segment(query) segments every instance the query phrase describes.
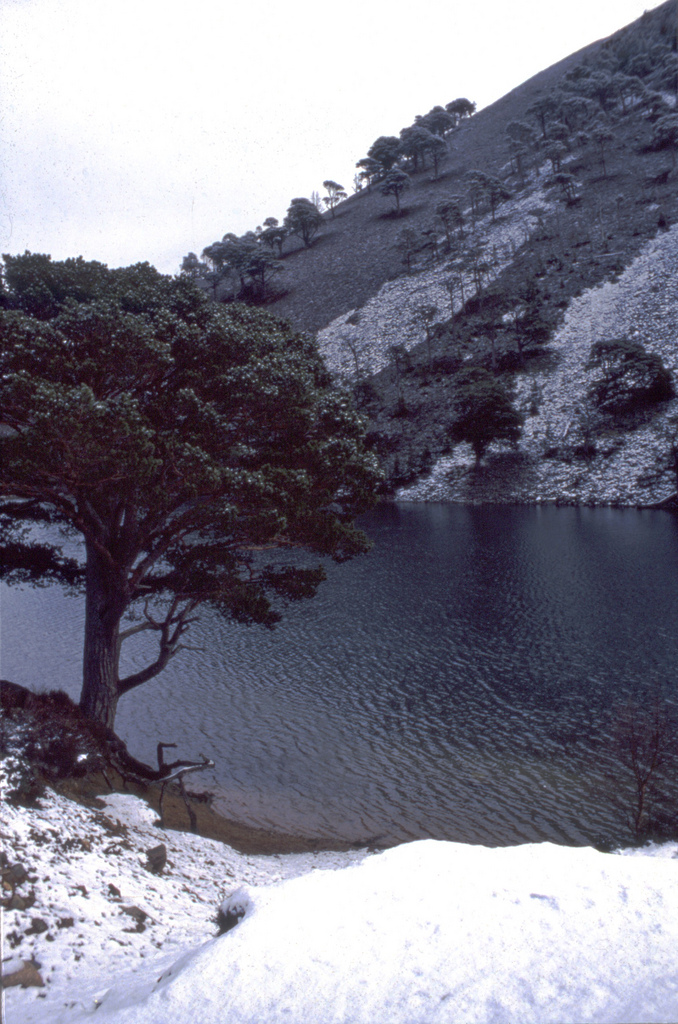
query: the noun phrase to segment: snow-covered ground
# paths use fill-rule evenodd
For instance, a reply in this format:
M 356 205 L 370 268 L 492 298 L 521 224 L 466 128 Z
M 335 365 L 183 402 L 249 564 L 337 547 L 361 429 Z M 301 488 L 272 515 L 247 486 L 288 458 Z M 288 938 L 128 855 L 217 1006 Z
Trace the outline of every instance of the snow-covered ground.
M 33 957 L 46 986 L 5 991 L 7 1024 L 67 1024 L 91 1018 L 110 1024 L 328 1024 L 333 1021 L 378 1024 L 453 1022 L 677 1021 L 678 1017 L 678 846 L 670 844 L 621 855 L 542 844 L 497 849 L 426 840 L 369 855 L 365 852 L 246 857 L 215 841 L 157 829 L 152 811 L 136 797 L 117 794 L 107 797 L 105 810 L 88 809 L 49 791 L 36 809 L 3 806 L 0 839 L 10 864 L 21 863 L 29 875 L 15 891 L 36 897 L 30 909 L 5 911 L 3 956 L 5 970 Z M 247 909 L 235 928 L 218 937 L 215 915 L 221 901 Z M 163 841 L 168 863 L 160 875 L 146 868 L 146 851 Z
M 123 973 L 131 979 L 148 963 L 168 966 L 188 949 L 196 948 L 217 933 L 216 912 L 223 899 L 244 884 L 258 889 L 316 868 L 341 867 L 364 858 L 365 852 L 308 854 L 277 856 L 245 856 L 217 841 L 156 827 L 157 815 L 141 799 L 125 794 L 110 794 L 103 810 L 90 809 L 49 790 L 35 810 L 3 804 L 0 810 L 0 847 L 10 864 L 21 863 L 30 877 L 15 891 L 22 897 L 35 893 L 35 903 L 27 909 L 3 911 L 3 959 L 38 961 L 45 988 L 11 989 L 7 993 L 7 1024 L 40 1024 L 48 1019 L 66 1023 L 94 1004 L 95 995 Z M 167 848 L 167 866 L 159 876 L 148 871 L 146 852 L 162 843 Z M 40 933 L 31 932 L 32 920 L 41 919 L 48 927 Z M 138 912 L 128 912 L 135 907 L 146 915 L 140 923 Z

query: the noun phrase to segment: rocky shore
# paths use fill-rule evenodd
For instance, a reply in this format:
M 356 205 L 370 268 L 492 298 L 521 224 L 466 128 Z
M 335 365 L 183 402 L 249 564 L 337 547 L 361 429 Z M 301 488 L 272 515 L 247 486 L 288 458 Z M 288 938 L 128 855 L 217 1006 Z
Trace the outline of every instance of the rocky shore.
M 219 813 L 211 793 L 200 790 L 199 775 L 193 775 L 183 795 L 176 783 L 162 784 L 151 777 L 155 770 L 130 757 L 123 742 L 113 733 L 85 718 L 77 705 L 62 692 L 34 692 L 7 680 L 0 680 L 0 708 L 2 719 L 2 742 L 0 746 L 4 799 L 19 806 L 32 806 L 49 785 L 58 793 L 87 807 L 96 808 L 113 793 L 132 795 L 141 799 L 155 816 L 158 827 L 184 832 L 194 832 L 204 837 L 226 843 L 244 855 L 259 855 L 313 852 L 322 847 L 318 841 L 282 832 L 273 833 L 235 821 Z M 349 849 L 351 844 L 343 844 L 337 850 Z M 159 819 L 162 798 L 162 825 Z
M 74 1015 L 95 1009 L 97 995 L 123 967 L 132 977 L 151 959 L 158 965 L 217 934 L 217 911 L 222 901 L 243 884 L 264 887 L 318 868 L 332 868 L 358 862 L 366 856 L 365 850 L 320 851 L 317 844 L 292 835 L 272 834 L 223 818 L 211 805 L 208 794 L 188 790 L 188 799 L 198 827 L 194 833 L 179 788 L 169 786 L 164 794 L 162 822 L 159 817 L 160 785 L 120 773 L 120 758 L 110 756 L 110 737 L 81 717 L 79 710 L 64 694 L 36 694 L 8 681 L 1 681 L 2 726 L 0 749 L 0 868 L 3 940 L 1 977 L 8 1021 L 12 1024 L 40 1024 L 54 1014 Z
M 187 948 L 195 948 L 218 934 L 217 911 L 222 902 L 243 885 L 266 887 L 315 869 L 330 869 L 361 861 L 366 851 L 256 855 L 240 853 L 225 842 L 159 826 L 156 812 L 142 799 L 129 793 L 111 793 L 86 806 L 49 787 L 30 809 L 5 803 L 0 818 L 0 865 L 2 870 L 4 933 L 2 973 L 8 1024 L 40 1024 L 49 1019 L 68 1021 L 95 1010 L 101 996 L 123 970 L 129 986 L 150 962 L 158 973 L 178 959 Z

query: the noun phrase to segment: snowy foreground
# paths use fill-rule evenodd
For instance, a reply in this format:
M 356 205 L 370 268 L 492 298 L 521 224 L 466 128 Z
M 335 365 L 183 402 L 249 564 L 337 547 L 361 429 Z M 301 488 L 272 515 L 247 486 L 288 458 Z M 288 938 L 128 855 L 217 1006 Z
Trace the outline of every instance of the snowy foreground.
M 5 912 L 3 960 L 6 972 L 32 956 L 39 964 L 44 988 L 10 988 L 5 992 L 7 1024 L 67 1023 L 90 1019 L 111 1024 L 322 1024 L 350 1022 L 369 1024 L 493 1022 L 678 1021 L 678 846 L 672 844 L 621 855 L 542 844 L 496 849 L 427 840 L 368 855 L 364 852 L 246 857 L 219 843 L 154 827 L 154 813 L 137 798 L 118 794 L 106 799 L 106 811 L 90 810 L 50 793 L 36 810 L 3 807 L 0 844 L 11 863 L 22 862 L 30 877 L 16 892 L 35 892 L 32 908 Z M 218 937 L 215 913 L 221 902 L 246 912 L 233 929 Z M 146 865 L 146 850 L 163 841 L 169 857 L 162 875 L 151 874 Z

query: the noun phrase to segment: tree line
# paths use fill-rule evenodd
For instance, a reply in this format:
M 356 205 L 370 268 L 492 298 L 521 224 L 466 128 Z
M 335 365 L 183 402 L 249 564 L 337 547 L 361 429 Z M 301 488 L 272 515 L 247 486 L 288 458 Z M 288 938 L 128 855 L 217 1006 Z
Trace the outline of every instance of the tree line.
M 678 139 L 678 117 L 666 92 L 676 93 L 675 27 L 657 41 L 656 25 L 651 46 L 645 38 L 622 32 L 607 43 L 595 60 L 584 61 L 565 75 L 558 88 L 540 97 L 526 111 L 525 120 L 509 122 L 506 132 L 510 172 L 518 177 L 517 188 L 530 175 L 545 175 L 545 186 L 569 207 L 580 201 L 582 184 L 569 168 L 570 159 L 584 155 L 598 162 L 603 177 L 607 177 L 610 146 L 616 140 L 615 124 L 635 110 L 653 127 L 648 149 L 669 151 L 673 167 Z M 437 204 L 432 222 L 419 229 L 405 227 L 394 242 L 409 273 L 421 258 L 434 262 L 452 253 L 447 284 L 452 307 L 457 296 L 463 308 L 471 294 L 482 297 L 483 287 L 497 263 L 497 254 L 468 229 L 484 211 L 495 221 L 499 206 L 512 195 L 507 181 L 475 169 L 463 178 L 463 187 Z M 600 417 L 621 416 L 665 402 L 676 394 L 673 379 L 660 357 L 647 351 L 640 342 L 623 339 L 597 343 L 592 349 L 587 367 L 592 376 L 587 398 Z M 490 343 L 491 366 L 458 368 L 452 379 L 452 402 L 455 414 L 447 432 L 451 439 L 469 441 L 479 462 L 490 439 L 515 440 L 520 432 L 520 417 L 512 407 L 509 391 L 497 377 L 496 324 L 488 317 L 477 326 Z M 541 320 L 537 289 L 528 281 L 516 310 L 504 316 L 500 328 L 505 335 L 513 327 L 521 362 L 525 352 L 548 339 L 549 326 Z M 372 170 L 382 183 L 390 173 L 390 163 L 401 151 L 396 138 L 379 139 L 361 165 L 367 181 Z M 425 327 L 429 369 L 432 363 L 430 310 L 419 311 Z M 675 440 L 664 471 L 675 474 Z M 410 170 L 418 166 L 410 155 Z M 401 416 L 405 406 L 401 395 Z
M 650 149 L 670 151 L 675 166 L 675 148 L 678 143 L 678 115 L 667 94 L 678 96 L 678 60 L 675 49 L 675 26 L 662 26 L 648 38 L 641 27 L 632 31 L 623 31 L 604 43 L 599 54 L 585 59 L 564 75 L 558 87 L 539 97 L 526 111 L 527 120 L 509 122 L 505 133 L 512 168 L 522 180 L 529 170 L 536 171 L 544 161 L 550 167 L 551 177 L 549 184 L 568 205 L 577 202 L 579 191 L 578 179 L 562 165 L 572 155 L 590 153 L 599 161 L 603 177 L 608 176 L 607 157 L 610 144 L 615 140 L 614 126 L 618 120 L 633 111 L 640 111 L 653 127 Z
M 439 167 L 448 154 L 448 138 L 464 120 L 472 116 L 476 109 L 476 104 L 465 98 L 458 98 L 444 106 L 436 105 L 425 115 L 416 115 L 414 123 L 400 130 L 399 136 L 381 136 L 371 145 L 366 156 L 357 161 L 358 172 L 354 178 L 354 191 L 359 191 L 364 187 L 370 188 L 379 183 L 382 195 L 394 197 L 396 215 L 401 213 L 401 196 L 411 185 L 411 176 L 432 167 L 436 179 L 439 174 Z
M 292 199 L 282 224 L 274 217 L 269 217 L 254 230 L 240 236 L 230 232 L 203 249 L 200 258 L 193 251 L 183 258 L 181 266 L 182 275 L 196 282 L 203 281 L 211 286 L 214 299 L 226 288 L 231 297 L 253 302 L 263 302 L 276 296 L 271 282 L 283 269 L 282 259 L 286 240 L 295 238 L 308 249 L 323 225 L 323 206 L 334 218 L 336 206 L 348 196 L 342 185 L 328 178 L 323 184 L 327 194 L 322 198 L 314 191 L 312 198 L 298 197 Z
M 331 179 L 323 181 L 324 197 L 313 191 L 311 198 L 297 197 L 292 200 L 281 224 L 276 217 L 267 217 L 262 224 L 240 236 L 231 232 L 205 247 L 200 255 L 190 252 L 182 260 L 181 273 L 189 279 L 208 283 L 215 298 L 226 289 L 230 295 L 247 301 L 262 302 L 275 297 L 274 279 L 283 269 L 284 246 L 288 239 L 295 239 L 309 249 L 324 223 L 323 213 L 328 212 L 334 219 L 337 205 L 349 196 L 343 185 Z M 370 148 L 367 158 L 357 162 L 361 172 L 354 178 L 354 191 L 381 180 L 383 194 L 393 196 L 399 213 L 401 193 L 409 186 L 410 178 L 405 167 L 415 172 L 425 169 L 429 157 L 437 175 L 439 163 L 447 151 L 446 136 L 475 111 L 475 104 L 462 97 L 442 107 L 435 107 L 425 116 L 416 118 L 413 125 L 401 131 L 400 139 L 381 137 Z

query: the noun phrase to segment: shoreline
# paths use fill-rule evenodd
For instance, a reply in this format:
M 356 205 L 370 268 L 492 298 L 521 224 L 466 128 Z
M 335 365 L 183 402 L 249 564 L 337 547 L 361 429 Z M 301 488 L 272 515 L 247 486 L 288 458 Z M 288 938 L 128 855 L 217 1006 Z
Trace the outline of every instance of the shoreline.
M 91 810 L 102 810 L 107 797 L 117 794 L 138 797 L 158 816 L 162 783 L 154 769 L 130 756 L 124 743 L 115 733 L 85 718 L 77 705 L 64 692 L 39 693 L 7 680 L 0 680 L 0 703 L 6 743 L 19 742 L 22 765 L 12 789 L 4 794 L 8 802 L 30 809 L 47 788 Z M 222 842 L 243 856 L 294 854 L 329 852 L 345 853 L 361 848 L 362 844 L 305 837 L 293 833 L 275 832 L 236 821 L 219 812 L 214 806 L 215 796 L 209 791 L 186 790 L 186 795 L 197 824 L 196 832 L 192 829 L 187 808 L 178 784 L 166 784 L 163 800 L 163 823 L 157 818 L 154 824 L 160 837 L 167 830 Z
M 675 843 L 610 853 L 543 842 L 501 849 L 453 842 L 413 842 L 370 857 L 369 850 L 244 857 L 218 841 L 178 829 L 159 835 L 153 809 L 129 790 L 96 797 L 97 780 L 93 771 L 87 784 L 72 787 L 87 806 L 49 787 L 31 809 L 5 804 L 2 816 L 5 865 L 16 884 L 6 915 L 4 974 L 10 984 L 2 998 L 8 1019 L 34 1024 L 98 1020 L 131 1024 L 199 1021 L 220 1024 L 225 1014 L 250 1022 L 326 1020 L 348 998 L 363 1018 L 404 1022 L 422 1018 L 422 998 L 426 999 L 426 1019 L 440 1019 L 441 992 L 455 993 L 444 1020 L 488 1019 L 487 976 L 496 978 L 492 1006 L 511 1007 L 510 1020 L 591 1019 L 589 988 L 605 1011 L 599 1020 L 643 1021 L 661 996 L 662 1019 L 674 1019 L 675 990 L 670 977 L 677 928 L 658 925 L 657 906 L 672 910 L 676 905 Z M 11 778 L 19 766 L 20 746 L 10 744 L 5 770 Z M 166 851 L 160 866 L 151 859 L 161 838 Z M 563 970 L 583 985 L 562 989 Z M 622 1013 L 620 994 L 631 992 L 631 1009 Z M 570 999 L 553 1011 L 554 991 Z M 648 952 L 655 967 L 648 977 Z
M 193 831 L 184 802 L 178 787 L 167 786 L 163 800 L 163 825 L 155 821 L 159 836 L 167 830 L 222 842 L 244 856 L 268 856 L 292 854 L 334 852 L 345 853 L 362 848 L 362 844 L 311 838 L 283 832 L 271 831 L 235 821 L 213 808 L 210 793 L 187 790 L 188 799 L 197 821 L 197 831 Z M 86 807 L 103 809 L 105 798 L 115 793 L 139 797 L 158 815 L 160 786 L 156 783 L 144 784 L 123 779 L 117 772 L 107 774 L 114 787 L 109 788 L 102 773 L 98 772 L 80 779 L 68 779 L 50 787 L 57 793 L 67 797 Z
M 427 497 L 411 498 L 404 491 L 383 499 L 384 504 L 415 506 L 443 505 L 473 507 L 474 508 L 486 506 L 490 507 L 503 506 L 531 508 L 579 508 L 607 510 L 612 509 L 622 511 L 664 511 L 674 514 L 678 513 L 678 492 L 673 493 L 655 502 L 646 504 L 615 501 L 604 502 L 591 500 L 578 500 L 567 498 L 548 498 L 499 500 L 486 497 L 476 499 Z
M 87 782 L 67 780 L 47 784 L 29 807 L 4 800 L 1 814 L 3 883 L 8 876 L 15 881 L 5 888 L 3 973 L 10 981 L 0 996 L 7 1018 L 29 1024 L 40 1024 L 49 1019 L 65 1024 L 91 1016 L 113 985 L 121 985 L 126 1000 L 148 976 L 153 980 L 189 955 L 210 947 L 219 936 L 218 911 L 223 902 L 239 892 L 265 892 L 283 881 L 318 871 L 332 871 L 363 862 L 367 851 L 277 853 L 284 840 L 228 824 L 228 834 L 216 839 L 185 830 L 188 816 L 179 796 L 183 817 L 174 828 L 159 829 L 155 810 L 148 804 L 148 794 L 135 794 L 136 785 L 112 792 L 93 771 Z M 9 738 L 8 755 L 0 765 L 0 779 L 6 791 L 14 787 L 22 766 L 21 729 Z M 260 855 L 240 853 L 224 839 L 230 839 L 244 846 L 273 847 Z M 288 848 L 301 845 L 291 837 L 285 837 Z M 166 794 L 167 818 L 173 801 Z

